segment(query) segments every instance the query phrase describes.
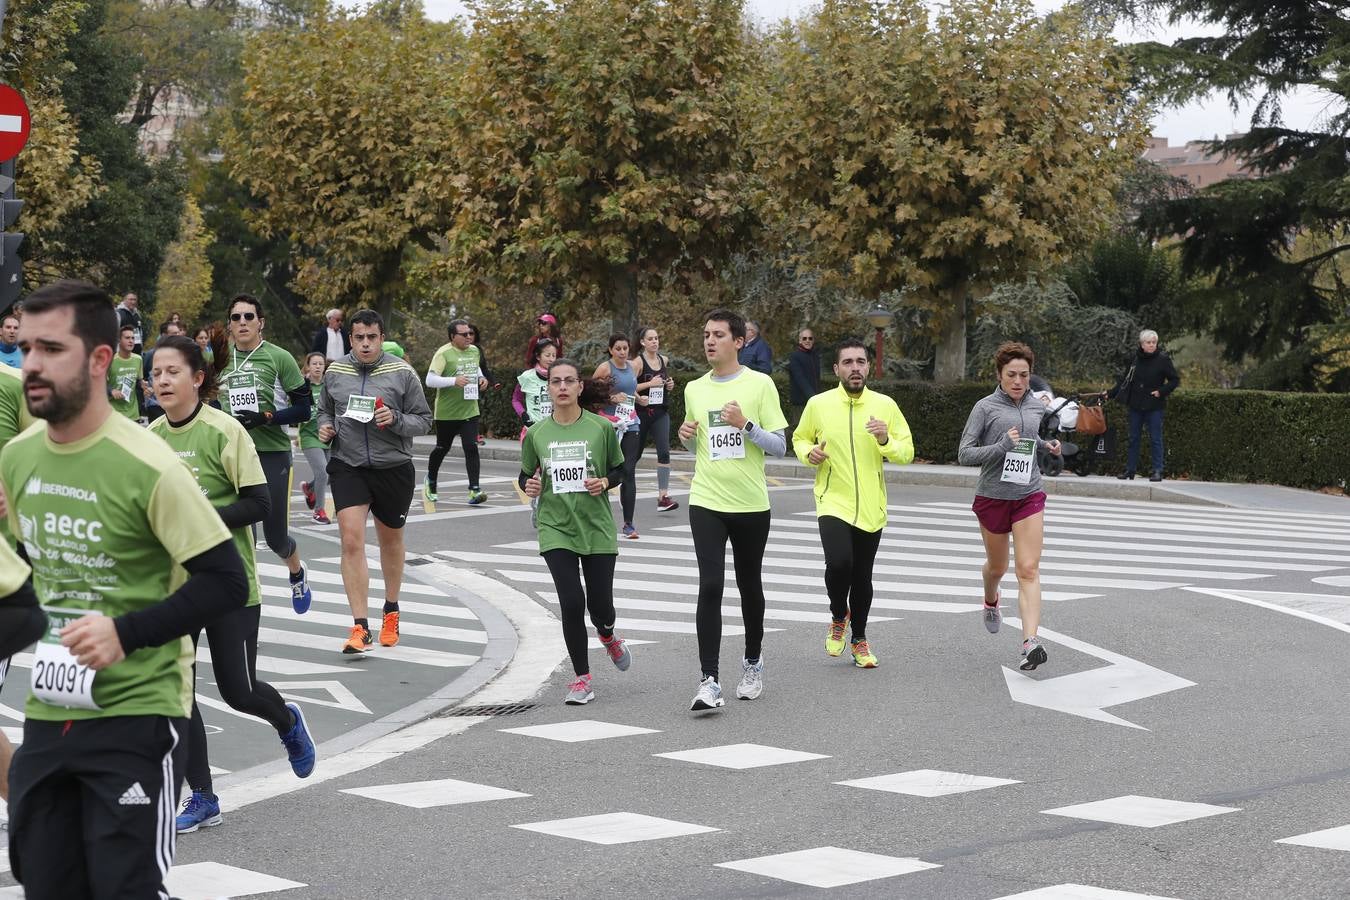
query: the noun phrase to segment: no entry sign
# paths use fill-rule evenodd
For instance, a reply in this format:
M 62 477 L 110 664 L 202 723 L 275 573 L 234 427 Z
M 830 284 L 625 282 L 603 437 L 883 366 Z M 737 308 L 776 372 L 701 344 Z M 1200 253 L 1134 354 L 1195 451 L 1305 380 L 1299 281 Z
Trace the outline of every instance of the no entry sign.
M 17 156 L 28 140 L 31 126 L 31 120 L 29 110 L 21 94 L 9 86 L 0 85 L 0 162 L 5 162 Z

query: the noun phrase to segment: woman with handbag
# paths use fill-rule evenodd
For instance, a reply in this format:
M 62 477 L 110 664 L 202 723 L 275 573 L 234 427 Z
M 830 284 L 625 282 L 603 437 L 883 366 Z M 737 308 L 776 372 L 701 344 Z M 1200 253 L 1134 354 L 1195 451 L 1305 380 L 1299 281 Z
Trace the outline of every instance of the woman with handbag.
M 1138 467 L 1140 446 L 1143 428 L 1147 427 L 1150 439 L 1152 473 L 1149 481 L 1162 482 L 1164 451 L 1162 432 L 1165 405 L 1168 395 L 1180 385 L 1180 378 L 1170 358 L 1158 348 L 1158 334 L 1154 330 L 1146 329 L 1139 333 L 1139 349 L 1131 366 L 1107 395 L 1120 400 L 1128 409 L 1128 445 L 1126 469 L 1118 478 L 1133 479 Z

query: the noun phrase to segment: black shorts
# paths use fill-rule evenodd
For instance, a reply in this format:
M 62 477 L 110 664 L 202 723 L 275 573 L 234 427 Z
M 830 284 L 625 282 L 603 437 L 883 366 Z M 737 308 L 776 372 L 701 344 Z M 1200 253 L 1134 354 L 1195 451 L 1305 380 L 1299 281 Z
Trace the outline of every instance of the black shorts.
M 175 843 L 174 827 L 186 747 L 187 719 L 158 716 L 115 716 L 70 722 L 25 720 L 23 745 L 16 752 L 11 769 L 9 852 L 13 873 L 30 898 L 149 898 L 169 896 L 162 884 L 173 862 Z
M 403 528 L 414 495 L 416 476 L 414 465 L 411 461 L 389 468 L 353 467 L 335 458 L 329 461 L 327 468 L 329 479 L 328 489 L 336 511 L 355 506 L 368 506 L 377 520 L 388 528 Z

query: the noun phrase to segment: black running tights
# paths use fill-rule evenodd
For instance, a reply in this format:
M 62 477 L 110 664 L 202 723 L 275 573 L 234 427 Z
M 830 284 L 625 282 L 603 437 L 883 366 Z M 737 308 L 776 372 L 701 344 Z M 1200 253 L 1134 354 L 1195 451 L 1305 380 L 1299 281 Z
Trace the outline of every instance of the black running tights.
M 634 516 L 637 490 L 635 472 L 642 450 L 639 431 L 624 432 L 620 439 L 620 444 L 624 459 L 624 478 L 620 488 L 620 500 L 624 524 L 631 524 Z
M 258 455 L 268 489 L 270 507 L 267 517 L 262 523 L 265 540 L 270 550 L 280 558 L 286 560 L 296 553 L 297 546 L 288 529 L 289 513 L 289 495 L 291 487 L 292 465 L 292 452 L 288 449 L 284 451 L 259 451 Z
M 836 622 L 850 616 L 852 640 L 859 641 L 866 640 L 866 626 L 873 598 L 873 565 L 883 531 L 869 532 L 853 527 L 841 519 L 831 516 L 822 516 L 817 519 L 825 560 L 825 583 L 830 603 L 831 616 Z
M 266 720 L 281 736 L 292 728 L 293 718 L 282 697 L 269 683 L 256 681 L 257 643 L 261 606 L 249 606 L 232 611 L 206 627 L 213 674 L 223 700 L 233 709 Z M 194 698 L 188 735 L 187 783 L 193 791 L 211 792 L 212 786 L 204 721 L 197 703 Z M 199 632 L 193 636 L 194 652 L 200 639 Z M 196 666 L 194 657 L 194 685 Z
M 745 658 L 754 659 L 761 655 L 765 606 L 761 572 L 763 559 L 770 529 L 770 511 L 743 513 L 728 513 L 690 505 L 689 516 L 699 572 L 699 587 L 696 620 L 700 660 L 703 676 L 718 677 L 726 545 L 729 538 L 732 548 L 735 578 L 740 597 L 745 636 Z
M 470 490 L 480 488 L 480 457 L 478 444 L 479 418 L 475 417 L 467 420 L 435 420 L 436 444 L 429 457 L 427 478 L 432 489 L 436 488 L 439 469 L 444 458 L 450 450 L 456 436 L 460 436 Z
M 552 576 L 558 595 L 564 638 L 575 674 L 579 676 L 590 673 L 585 616 L 588 610 L 591 621 L 601 637 L 608 638 L 613 634 L 616 616 L 613 599 L 613 581 L 617 554 L 580 555 L 565 549 L 551 549 L 542 554 Z M 585 589 L 581 586 L 584 574 Z

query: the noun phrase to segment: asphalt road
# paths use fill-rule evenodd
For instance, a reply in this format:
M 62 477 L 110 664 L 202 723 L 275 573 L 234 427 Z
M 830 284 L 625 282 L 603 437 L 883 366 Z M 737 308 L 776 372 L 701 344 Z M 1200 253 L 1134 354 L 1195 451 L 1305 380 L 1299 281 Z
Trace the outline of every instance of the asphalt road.
M 576 709 L 560 703 L 571 669 L 562 665 L 522 710 L 482 720 L 437 717 L 412 730 L 420 737 L 337 759 L 329 779 L 275 798 L 265 786 L 225 813 L 225 825 L 179 840 L 180 896 L 250 896 L 267 889 L 286 897 L 806 897 L 851 879 L 860 895 L 918 898 L 1344 898 L 1350 891 L 1350 727 L 1342 683 L 1350 634 L 1350 521 L 1323 515 L 1055 497 L 1047 511 L 1045 639 L 1051 662 L 1028 676 L 1014 671 L 1019 640 L 1014 619 L 990 636 L 979 619 L 979 540 L 965 490 L 894 486 L 869 635 L 882 664 L 866 672 L 822 652 L 826 616 L 809 485 L 785 479 L 773 486 L 774 527 L 765 568 L 769 609 L 764 696 L 700 717 L 687 710 L 699 677 L 692 615 L 697 582 L 685 511 L 657 515 L 646 475 L 637 520 L 642 539 L 622 543 L 616 586 L 620 634 L 635 641 L 633 669 L 621 674 L 594 651 L 596 702 Z M 451 478 L 462 464 L 452 457 L 441 478 L 441 503 L 410 516 L 408 549 L 423 562 L 456 566 L 507 584 L 550 610 L 551 585 L 534 549 L 528 511 L 511 486 L 511 463 L 485 463 L 486 508 L 468 508 Z M 723 686 L 732 693 L 741 654 L 730 578 L 722 653 Z M 564 658 L 555 625 L 553 657 Z

